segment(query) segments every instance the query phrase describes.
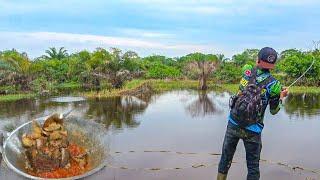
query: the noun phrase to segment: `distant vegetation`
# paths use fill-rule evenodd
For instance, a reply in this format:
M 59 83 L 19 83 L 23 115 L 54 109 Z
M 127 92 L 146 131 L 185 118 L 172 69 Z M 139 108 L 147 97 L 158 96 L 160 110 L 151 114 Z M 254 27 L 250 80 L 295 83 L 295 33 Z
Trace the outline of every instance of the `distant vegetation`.
M 225 58 L 224 54 L 211 54 L 193 53 L 180 57 L 171 58 L 158 55 L 153 55 L 145 57 L 140 57 L 135 51 L 128 51 L 124 52 L 116 47 L 109 50 L 102 48 L 98 48 L 92 52 L 85 50 L 75 53 L 69 54 L 65 48 L 50 48 L 46 50 L 44 55 L 31 60 L 25 52 L 18 52 L 16 49 L 0 51 L 0 94 L 15 94 L 27 92 L 37 94 L 50 94 L 65 90 L 88 90 L 93 91 L 108 90 L 122 87 L 126 81 L 134 79 L 165 79 L 188 80 L 199 80 L 198 89 L 204 89 L 208 88 L 207 81 L 214 82 L 218 84 L 225 83 L 238 83 L 241 72 L 241 67 L 245 64 L 254 64 L 259 50 L 257 49 L 248 49 L 241 53 L 234 55 L 231 59 Z M 288 84 L 303 73 L 311 63 L 314 58 L 316 61 L 313 67 L 299 83 L 299 85 L 312 86 L 320 86 L 320 52 L 318 48 L 312 51 L 303 51 L 295 49 L 289 49 L 280 53 L 280 57 L 276 67 L 273 73 L 277 78 L 285 84 Z

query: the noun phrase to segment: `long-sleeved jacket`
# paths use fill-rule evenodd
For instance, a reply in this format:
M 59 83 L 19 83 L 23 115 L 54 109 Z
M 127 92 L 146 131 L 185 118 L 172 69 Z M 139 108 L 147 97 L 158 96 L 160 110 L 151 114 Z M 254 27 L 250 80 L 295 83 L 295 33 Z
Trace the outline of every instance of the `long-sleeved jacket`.
M 256 133 L 261 133 L 262 130 L 264 126 L 263 121 L 265 111 L 269 103 L 270 109 L 270 113 L 274 115 L 275 114 L 280 110 L 280 94 L 282 87 L 279 81 L 277 80 L 271 75 L 269 70 L 262 69 L 258 69 L 257 71 L 257 75 L 256 79 L 258 84 L 264 81 L 268 78 L 271 78 L 271 82 L 269 82 L 263 90 L 261 95 L 263 104 L 262 111 L 261 115 L 259 116 L 256 124 L 251 125 L 245 128 Z M 242 78 L 240 82 L 239 88 L 239 92 L 243 91 L 246 86 L 247 86 L 253 67 L 252 65 L 244 65 L 242 69 Z M 229 120 L 233 125 L 237 125 L 237 124 L 229 115 Z

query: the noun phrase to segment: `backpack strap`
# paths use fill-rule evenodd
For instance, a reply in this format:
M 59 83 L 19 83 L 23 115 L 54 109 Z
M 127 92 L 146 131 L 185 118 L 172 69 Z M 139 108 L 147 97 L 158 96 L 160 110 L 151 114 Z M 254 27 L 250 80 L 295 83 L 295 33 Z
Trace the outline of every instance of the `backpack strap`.
M 257 85 L 260 87 L 265 88 L 275 80 L 270 74 L 269 74 L 267 78 L 266 78 L 261 82 Z
M 268 77 L 267 77 L 258 84 L 258 86 L 264 88 L 269 84 L 275 80 L 271 75 L 272 74 L 268 74 Z M 257 79 L 257 67 L 255 67 L 252 69 L 251 76 L 249 78 L 249 84 L 256 84 L 257 82 L 256 77 Z
M 257 71 L 257 67 L 254 67 L 251 72 L 251 74 L 249 78 L 249 84 L 256 84 Z

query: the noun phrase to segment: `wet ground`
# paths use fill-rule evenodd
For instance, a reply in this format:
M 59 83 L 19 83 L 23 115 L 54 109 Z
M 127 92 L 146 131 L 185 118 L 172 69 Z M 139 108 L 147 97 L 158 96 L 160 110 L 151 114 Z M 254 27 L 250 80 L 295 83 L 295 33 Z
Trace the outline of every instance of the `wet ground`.
M 98 100 L 87 100 L 77 97 L 68 97 L 48 99 L 26 100 L 14 102 L 0 103 L 0 128 L 7 131 L 28 120 L 55 112 L 65 112 L 74 108 L 72 115 L 87 120 L 93 120 L 102 124 L 109 131 L 110 147 L 110 165 L 88 179 L 126 179 L 130 180 L 155 179 L 215 179 L 223 138 L 227 123 L 229 94 L 212 92 L 204 93 L 193 91 L 173 91 L 167 93 L 137 98 L 133 97 L 121 97 Z M 286 99 L 284 107 L 277 115 L 273 116 L 267 111 L 265 119 L 265 128 L 263 132 L 263 143 L 261 167 L 261 179 L 309 179 L 320 179 L 320 159 L 319 155 L 320 143 L 320 95 L 301 94 L 299 95 L 291 95 Z M 243 144 L 240 140 L 229 175 L 230 179 L 245 179 L 246 174 L 245 153 Z M 0 175 L 0 179 L 21 179 L 2 166 Z

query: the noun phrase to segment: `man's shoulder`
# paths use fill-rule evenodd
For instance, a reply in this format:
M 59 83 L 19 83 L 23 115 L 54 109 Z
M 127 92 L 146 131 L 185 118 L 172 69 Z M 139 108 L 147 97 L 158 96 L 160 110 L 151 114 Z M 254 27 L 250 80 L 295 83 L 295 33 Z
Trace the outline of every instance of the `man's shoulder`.
M 267 87 L 268 91 L 272 97 L 275 96 L 279 96 L 281 91 L 282 87 L 281 83 L 273 76 L 269 72 L 267 73 L 263 73 L 259 75 L 258 80 L 259 81 L 261 82 L 269 78 L 271 79 L 267 85 Z M 253 68 L 254 68 L 254 66 L 249 64 L 245 64 L 242 68 L 242 78 L 240 82 L 240 85 L 243 87 L 245 87 L 247 84 Z M 241 87 L 240 88 L 241 90 Z
M 241 70 L 242 74 L 242 76 L 250 76 L 251 74 L 251 72 L 253 68 L 253 66 L 249 64 L 245 64 L 242 68 L 242 72 Z

